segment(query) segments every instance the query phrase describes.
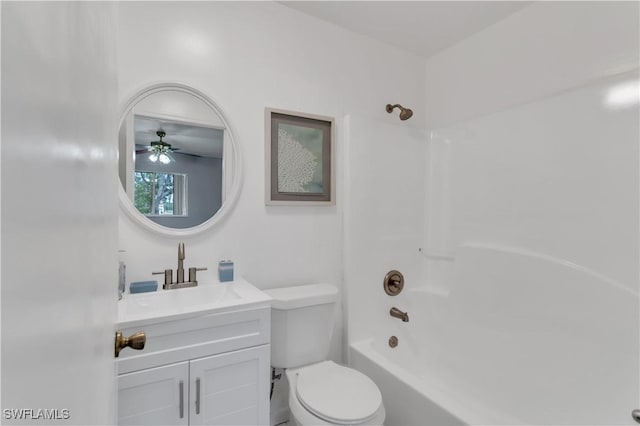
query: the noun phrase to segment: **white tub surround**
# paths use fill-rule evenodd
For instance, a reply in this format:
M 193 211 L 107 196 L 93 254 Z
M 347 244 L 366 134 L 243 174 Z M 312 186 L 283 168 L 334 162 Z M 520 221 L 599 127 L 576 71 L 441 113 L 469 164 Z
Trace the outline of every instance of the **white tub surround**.
M 640 399 L 639 295 L 639 149 L 638 2 L 561 3 L 539 2 L 427 60 L 427 121 L 435 125 L 426 132 L 403 125 L 385 125 L 354 115 L 349 120 L 349 164 L 345 245 L 350 363 L 381 382 L 390 424 L 629 424 Z M 385 295 L 381 280 L 393 268 L 405 274 L 404 292 L 394 297 Z M 388 315 L 392 306 L 409 313 L 408 324 Z M 388 388 L 407 392 L 401 402 Z M 398 338 L 395 350 L 387 346 L 390 336 Z M 390 161 L 394 173 L 380 173 Z

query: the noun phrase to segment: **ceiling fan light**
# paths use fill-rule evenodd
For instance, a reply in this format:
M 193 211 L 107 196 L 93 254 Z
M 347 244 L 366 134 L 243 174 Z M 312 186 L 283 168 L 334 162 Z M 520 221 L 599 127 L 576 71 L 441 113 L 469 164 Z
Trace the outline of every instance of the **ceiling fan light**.
M 148 158 L 150 162 L 157 162 L 159 158 L 158 154 L 154 152 L 155 153 L 150 154 Z
M 168 164 L 172 161 L 171 160 L 165 153 L 161 153 L 159 157 L 159 161 L 163 164 Z

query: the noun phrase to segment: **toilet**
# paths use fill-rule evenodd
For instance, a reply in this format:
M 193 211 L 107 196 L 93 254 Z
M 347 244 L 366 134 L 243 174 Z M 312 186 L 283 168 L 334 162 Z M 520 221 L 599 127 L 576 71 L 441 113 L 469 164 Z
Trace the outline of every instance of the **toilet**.
M 290 387 L 289 398 L 290 424 L 299 426 L 318 425 L 384 425 L 385 411 L 380 391 L 374 382 L 363 373 L 327 360 L 333 327 L 334 308 L 338 298 L 338 289 L 332 284 L 313 284 L 309 285 L 272 289 L 264 291 L 272 298 L 271 337 L 271 366 L 279 368 L 283 368 Z

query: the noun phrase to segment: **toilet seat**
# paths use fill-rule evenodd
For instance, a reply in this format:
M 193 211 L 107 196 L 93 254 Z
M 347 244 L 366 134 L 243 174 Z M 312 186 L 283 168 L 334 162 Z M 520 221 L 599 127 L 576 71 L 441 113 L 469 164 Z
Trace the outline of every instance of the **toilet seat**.
M 321 419 L 334 424 L 359 424 L 366 423 L 377 415 L 382 404 L 382 399 L 379 389 L 369 377 L 353 369 L 341 366 L 330 361 L 327 361 L 300 369 L 297 373 L 296 396 L 301 405 L 311 413 Z

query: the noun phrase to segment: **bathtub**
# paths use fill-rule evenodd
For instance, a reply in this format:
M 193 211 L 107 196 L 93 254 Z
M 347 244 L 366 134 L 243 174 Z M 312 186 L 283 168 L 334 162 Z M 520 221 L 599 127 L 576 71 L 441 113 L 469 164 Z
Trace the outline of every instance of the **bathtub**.
M 374 380 L 381 390 L 387 414 L 385 424 L 389 426 L 402 425 L 444 426 L 474 424 L 479 419 L 485 419 L 480 424 L 517 424 L 522 422 L 500 415 L 480 406 L 474 401 L 468 398 L 461 398 L 452 381 L 447 379 L 443 374 L 430 374 L 425 371 L 425 366 L 408 353 L 408 349 L 399 346 L 395 349 L 385 348 L 386 342 L 378 342 L 371 339 L 351 344 L 349 349 L 351 366 L 364 373 Z
M 433 383 L 429 384 L 419 376 L 404 368 L 390 357 L 386 350 L 381 351 L 372 339 L 350 344 L 350 362 L 352 367 L 368 375 L 377 384 L 381 391 L 387 414 L 385 425 L 460 425 L 465 424 L 463 420 L 453 414 L 457 410 L 451 403 L 452 401 Z
M 463 267 L 454 273 L 451 286 L 447 291 L 427 286 L 406 288 L 400 296 L 383 298 L 377 307 L 370 336 L 350 342 L 348 348 L 349 364 L 372 378 L 381 390 L 387 414 L 386 425 L 586 425 L 634 424 L 629 413 L 637 403 L 639 370 L 638 363 L 638 294 L 607 278 L 573 264 L 526 251 L 481 245 L 469 244 L 457 249 L 456 262 Z M 391 305 L 408 312 L 410 321 L 406 323 L 388 316 Z M 396 336 L 399 344 L 393 349 L 388 342 L 390 336 Z

